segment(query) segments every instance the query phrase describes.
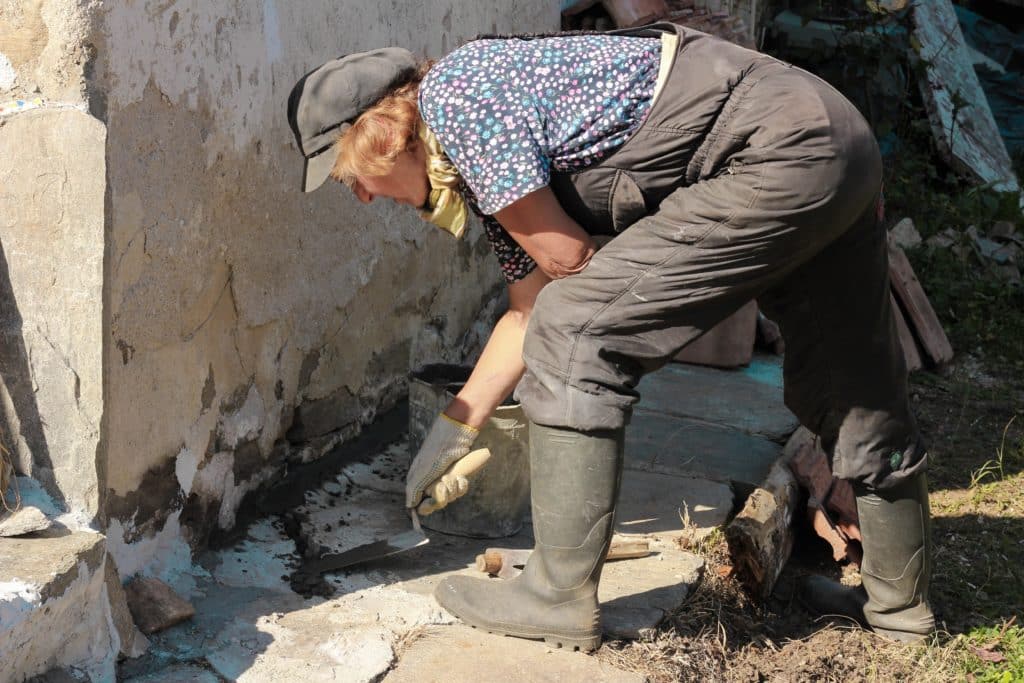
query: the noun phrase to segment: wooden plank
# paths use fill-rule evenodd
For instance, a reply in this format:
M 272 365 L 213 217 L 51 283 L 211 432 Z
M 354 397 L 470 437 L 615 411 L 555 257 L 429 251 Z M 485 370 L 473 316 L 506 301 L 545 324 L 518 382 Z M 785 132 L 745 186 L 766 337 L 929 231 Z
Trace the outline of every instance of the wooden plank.
M 923 368 L 923 361 L 917 343 L 904 315 L 894 295 L 890 292 L 891 306 L 908 371 L 915 371 Z
M 902 249 L 890 242 L 889 247 L 889 264 L 892 289 L 907 320 L 920 341 L 926 357 L 935 365 L 942 365 L 952 360 L 954 354 L 950 343 L 912 267 Z
M 913 4 L 914 38 L 921 58 L 926 66 L 925 75 L 919 83 L 933 132 L 941 152 L 953 166 L 1000 191 L 1019 193 L 1020 187 L 1008 153 L 973 67 L 969 52 L 951 0 L 930 0 Z

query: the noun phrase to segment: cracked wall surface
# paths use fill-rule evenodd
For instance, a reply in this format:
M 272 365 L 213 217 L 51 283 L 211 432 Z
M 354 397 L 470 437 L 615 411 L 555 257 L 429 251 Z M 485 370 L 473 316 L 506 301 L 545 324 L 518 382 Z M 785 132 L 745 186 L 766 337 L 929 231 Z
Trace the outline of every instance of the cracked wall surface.
M 103 309 L 105 492 L 109 545 L 123 574 L 172 568 L 184 544 L 201 545 L 211 529 L 230 527 L 243 496 L 279 477 L 289 463 L 314 459 L 402 397 L 409 366 L 420 361 L 454 360 L 486 335 L 477 322 L 481 310 L 493 314 L 500 276 L 478 225 L 458 244 L 402 206 L 361 206 L 344 188 L 331 184 L 308 196 L 299 192 L 301 165 L 284 113 L 288 92 L 297 78 L 326 59 L 349 52 L 396 44 L 435 58 L 480 32 L 532 32 L 558 28 L 558 3 L 549 0 L 400 2 L 312 0 L 308 2 L 174 0 L 100 4 L 91 20 L 95 28 L 89 42 L 96 55 L 87 84 L 89 108 L 107 124 L 106 304 Z
M 101 438 L 102 400 L 102 290 L 103 286 L 105 126 L 86 113 L 72 108 L 34 110 L 0 121 L 0 275 L 0 440 L 12 455 L 17 471 L 37 478 L 66 507 L 92 519 L 98 514 L 101 494 L 97 461 Z

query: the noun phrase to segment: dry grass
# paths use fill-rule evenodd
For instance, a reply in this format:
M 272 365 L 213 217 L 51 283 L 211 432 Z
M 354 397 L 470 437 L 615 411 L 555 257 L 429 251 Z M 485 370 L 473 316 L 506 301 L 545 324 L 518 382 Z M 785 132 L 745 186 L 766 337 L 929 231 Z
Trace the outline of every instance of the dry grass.
M 847 624 L 814 619 L 794 602 L 795 580 L 805 571 L 840 573 L 823 548 L 815 549 L 813 539 L 803 536 L 768 605 L 753 604 L 730 575 L 727 549 L 721 533 L 691 540 L 685 548 L 706 559 L 704 579 L 694 594 L 645 641 L 610 641 L 596 655 L 608 664 L 644 675 L 652 683 L 686 681 L 885 681 L 1007 683 L 1024 680 L 1024 525 L 1024 425 L 1011 417 L 1024 411 L 1022 387 L 1009 383 L 980 389 L 974 378 L 955 372 L 948 376 L 916 375 L 914 386 L 922 426 L 930 441 L 934 560 L 931 596 L 942 630 L 924 645 L 896 644 Z M 844 582 L 859 582 L 856 570 L 846 569 Z

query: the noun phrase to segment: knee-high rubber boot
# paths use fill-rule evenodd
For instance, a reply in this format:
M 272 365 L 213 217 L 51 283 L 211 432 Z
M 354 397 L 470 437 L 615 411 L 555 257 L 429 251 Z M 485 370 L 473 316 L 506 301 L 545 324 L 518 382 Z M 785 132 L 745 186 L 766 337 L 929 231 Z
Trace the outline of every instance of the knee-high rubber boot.
M 601 641 L 600 611 L 597 596 L 599 579 L 612 534 L 623 461 L 623 430 L 584 432 L 530 424 L 530 459 L 532 510 L 535 547 L 523 572 L 513 579 L 502 581 L 456 576 L 444 579 L 434 593 L 439 604 L 465 623 L 492 633 L 547 641 L 548 645 L 588 651 L 598 648 Z
M 857 495 L 857 507 L 864 551 L 861 571 L 862 587 L 846 587 L 820 576 L 809 577 L 803 584 L 800 597 L 807 608 L 820 614 L 839 614 L 855 619 L 875 632 L 894 640 L 909 642 L 921 640 L 935 630 L 934 616 L 927 598 L 930 574 L 930 520 L 926 476 L 922 473 L 891 489 Z

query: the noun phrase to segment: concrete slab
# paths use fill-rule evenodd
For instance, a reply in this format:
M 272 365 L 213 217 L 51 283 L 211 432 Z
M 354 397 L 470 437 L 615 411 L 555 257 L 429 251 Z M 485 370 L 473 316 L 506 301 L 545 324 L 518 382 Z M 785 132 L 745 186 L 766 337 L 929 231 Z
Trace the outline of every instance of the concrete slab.
M 3 569 L 3 580 L 33 586 L 41 601 L 62 596 L 70 584 L 80 577 L 83 572 L 90 573 L 101 570 L 105 551 L 103 535 L 94 533 L 78 531 L 61 536 L 42 538 L 8 538 L 0 542 L 0 565 Z
M 372 626 L 339 628 L 332 621 L 333 605 L 318 605 L 312 608 L 284 614 L 261 615 L 253 621 L 248 616 L 231 621 L 217 636 L 222 645 L 206 656 L 206 660 L 224 678 L 241 683 L 268 683 L 290 680 L 312 683 L 324 683 L 342 680 L 357 683 L 376 681 L 389 669 L 394 660 L 394 634 L 386 628 Z
M 644 377 L 638 388 L 642 398 L 637 408 L 648 411 L 689 418 L 736 429 L 782 443 L 798 426 L 797 420 L 785 407 L 783 401 L 781 358 L 774 356 L 757 355 L 748 367 L 735 370 L 726 370 L 672 363 L 659 370 Z
M 728 482 L 734 481 L 752 485 L 760 485 L 771 466 L 781 452 L 782 446 L 764 437 L 750 434 L 734 428 L 702 422 L 695 419 L 637 409 L 626 432 L 625 458 L 627 468 Z
M 3 680 L 24 680 L 47 671 L 71 666 L 85 670 L 92 680 L 112 680 L 117 651 L 106 606 L 105 575 L 105 537 L 99 534 L 87 532 L 70 532 L 60 536 L 5 538 L 0 544 L 0 658 Z
M 685 532 L 698 539 L 725 522 L 733 508 L 733 492 L 727 484 L 700 479 L 626 469 L 623 475 L 619 506 L 616 512 L 616 533 L 642 536 L 655 535 L 668 539 L 678 538 Z M 692 527 L 685 530 L 684 519 L 688 519 Z
M 647 557 L 606 563 L 599 589 L 604 633 L 607 637 L 633 639 L 646 637 L 669 612 L 678 608 L 695 589 L 703 576 L 704 560 L 692 554 L 672 548 L 669 544 L 654 544 L 655 553 Z
M 384 452 L 368 463 L 351 466 L 334 481 L 326 483 L 321 489 L 307 494 L 305 504 L 296 510 L 302 524 L 301 534 L 310 548 L 322 548 L 326 552 L 337 553 L 411 529 L 411 520 L 404 508 L 404 481 L 399 488 L 394 482 L 402 480 L 398 473 L 399 465 Z M 364 485 L 357 485 L 347 478 L 349 474 Z M 396 479 L 384 479 L 381 474 L 386 474 Z
M 640 683 L 645 679 L 637 674 L 616 669 L 590 656 L 551 649 L 539 642 L 493 636 L 467 627 L 459 626 L 431 629 L 421 636 L 404 652 L 397 667 L 384 678 L 384 683 L 452 683 L 458 681 L 526 681 L 538 683 L 562 683 L 568 681 L 586 681 L 594 683 Z

